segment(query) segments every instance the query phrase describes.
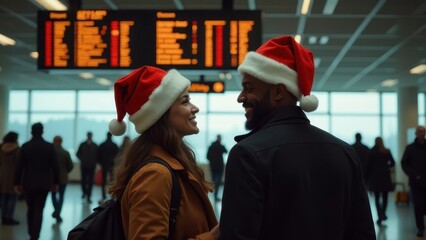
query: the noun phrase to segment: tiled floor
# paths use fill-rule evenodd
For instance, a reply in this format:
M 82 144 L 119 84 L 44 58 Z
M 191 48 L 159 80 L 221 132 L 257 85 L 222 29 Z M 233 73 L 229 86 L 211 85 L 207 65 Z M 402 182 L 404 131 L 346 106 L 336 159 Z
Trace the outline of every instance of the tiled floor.
M 64 204 L 62 214 L 63 222 L 59 224 L 51 216 L 53 208 L 49 194 L 44 211 L 44 216 L 40 240 L 66 240 L 69 230 L 87 216 L 96 205 L 101 196 L 100 187 L 95 186 L 93 196 L 93 203 L 89 204 L 81 199 L 81 191 L 78 184 L 69 184 L 66 191 L 66 200 Z M 389 207 L 387 211 L 388 219 L 380 227 L 376 224 L 377 240 L 417 240 L 422 239 L 415 236 L 416 230 L 412 208 L 412 205 L 406 206 L 402 205 L 396 206 L 393 200 L 393 194 L 389 196 Z M 16 208 L 15 217 L 22 224 L 15 226 L 0 226 L 0 240 L 24 240 L 28 239 L 26 222 L 25 218 L 26 210 L 26 206 L 24 201 L 19 201 Z M 377 215 L 372 201 L 372 206 L 374 222 L 377 220 Z M 215 207 L 219 217 L 221 206 L 219 202 Z

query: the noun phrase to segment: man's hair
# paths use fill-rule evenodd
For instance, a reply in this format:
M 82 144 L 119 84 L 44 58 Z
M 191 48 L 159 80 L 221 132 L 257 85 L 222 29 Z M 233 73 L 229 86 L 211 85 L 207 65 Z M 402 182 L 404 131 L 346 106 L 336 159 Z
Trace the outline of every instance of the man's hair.
M 41 136 L 43 133 L 43 127 L 42 123 L 39 122 L 32 125 L 32 132 L 31 130 L 32 135 L 34 135 Z
M 357 141 L 361 141 L 362 137 L 363 136 L 359 133 L 357 133 L 356 132 L 355 137 Z

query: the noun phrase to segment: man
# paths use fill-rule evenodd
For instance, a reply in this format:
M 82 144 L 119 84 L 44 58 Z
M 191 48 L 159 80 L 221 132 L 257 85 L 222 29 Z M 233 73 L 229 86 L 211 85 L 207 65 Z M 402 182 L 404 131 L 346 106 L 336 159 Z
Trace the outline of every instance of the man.
M 93 138 L 92 132 L 87 132 L 87 140 L 81 143 L 76 154 L 79 159 L 81 163 L 80 168 L 81 166 L 81 184 L 83 195 L 82 193 L 82 198 L 87 197 L 87 201 L 91 204 L 91 196 L 94 179 L 94 175 L 97 161 L 97 154 L 98 148 L 97 144 L 92 141 L 92 136 Z
M 215 184 L 215 188 L 214 195 L 215 201 L 220 201 L 219 196 L 218 198 L 219 187 L 221 186 L 223 173 L 224 171 L 224 165 L 223 154 L 228 152 L 224 145 L 221 144 L 221 135 L 217 135 L 216 141 L 211 144 L 208 150 L 207 154 L 207 158 L 209 162 L 212 179 L 214 184 Z
M 363 144 L 362 141 L 362 136 L 360 133 L 356 133 L 355 136 L 355 143 L 351 145 L 355 150 L 361 162 L 362 166 L 363 173 L 365 173 L 368 159 L 370 151 L 370 148 Z
M 43 132 L 43 125 L 40 123 L 33 124 L 31 133 L 33 137 L 31 140 L 22 145 L 18 164 L 15 175 L 15 191 L 19 194 L 25 193 L 25 198 L 27 206 L 27 219 L 28 231 L 31 240 L 39 239 L 43 216 L 43 211 L 48 193 L 51 191 L 58 191 L 59 176 L 58 165 L 53 145 L 45 141 L 42 136 Z
M 406 148 L 403 154 L 401 162 L 402 168 L 405 173 L 409 178 L 409 183 L 413 199 L 415 217 L 416 225 L 418 230 L 417 235 L 419 237 L 423 237 L 425 228 L 424 220 L 424 216 L 426 209 L 425 200 L 426 202 L 426 155 L 425 132 L 425 126 L 418 126 L 415 133 L 416 137 L 413 143 L 409 144 Z
M 312 53 L 296 42 L 292 37 L 285 36 L 269 40 L 254 52 L 249 52 L 238 69 L 242 76 L 242 90 L 237 99 L 246 110 L 246 129 L 251 130 L 248 134 L 236 137 L 237 144 L 230 151 L 226 167 L 225 182 L 220 223 L 221 240 L 276 239 L 284 239 L 371 240 L 376 239 L 368 197 L 362 177 L 361 165 L 356 153 L 350 145 L 311 125 L 303 111 L 314 111 L 318 105 L 318 99 L 310 94 L 314 73 L 314 65 Z M 300 100 L 300 107 L 296 104 Z
M 119 150 L 118 146 L 112 140 L 112 135 L 109 131 L 107 134 L 107 138 L 98 148 L 98 160 L 102 168 L 102 200 L 100 200 L 100 204 L 106 200 L 106 186 L 108 182 L 108 179 L 112 179 L 112 168 L 114 165 L 115 158 L 116 158 Z
M 52 203 L 54 207 L 54 211 L 51 216 L 56 219 L 58 223 L 62 222 L 62 219 L 60 215 L 64 200 L 64 194 L 68 180 L 68 173 L 72 170 L 74 166 L 70 156 L 69 152 L 62 147 L 62 136 L 55 136 L 53 140 L 53 144 L 55 149 L 56 157 L 58 162 L 59 174 L 59 192 L 51 192 Z

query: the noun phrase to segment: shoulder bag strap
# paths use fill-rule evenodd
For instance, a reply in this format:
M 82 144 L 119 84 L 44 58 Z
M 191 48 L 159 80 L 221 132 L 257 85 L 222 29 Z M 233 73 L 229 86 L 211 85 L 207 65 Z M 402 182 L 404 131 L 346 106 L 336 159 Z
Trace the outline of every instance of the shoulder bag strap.
M 175 231 L 176 223 L 176 218 L 180 204 L 181 196 L 181 191 L 179 183 L 177 177 L 178 179 L 177 174 L 170 166 L 167 162 L 160 158 L 154 157 L 141 162 L 143 163 L 137 168 L 139 169 L 145 165 L 149 163 L 158 163 L 163 165 L 167 167 L 169 170 L 171 174 L 172 178 L 172 186 L 171 203 L 169 221 L 169 239 L 172 240 Z

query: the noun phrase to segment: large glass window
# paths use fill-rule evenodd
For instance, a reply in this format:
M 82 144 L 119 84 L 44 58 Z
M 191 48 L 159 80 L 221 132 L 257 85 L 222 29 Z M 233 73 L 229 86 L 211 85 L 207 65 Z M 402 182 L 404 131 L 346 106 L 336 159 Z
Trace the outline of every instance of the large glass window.
M 31 91 L 31 111 L 61 112 L 63 111 L 70 112 L 74 112 L 76 108 L 75 103 L 75 91 Z
M 331 107 L 331 113 L 345 113 L 354 114 L 361 113 L 363 114 L 368 113 L 372 113 L 377 114 L 379 111 L 379 93 L 348 93 L 338 92 L 336 93 L 331 93 L 330 99 Z

